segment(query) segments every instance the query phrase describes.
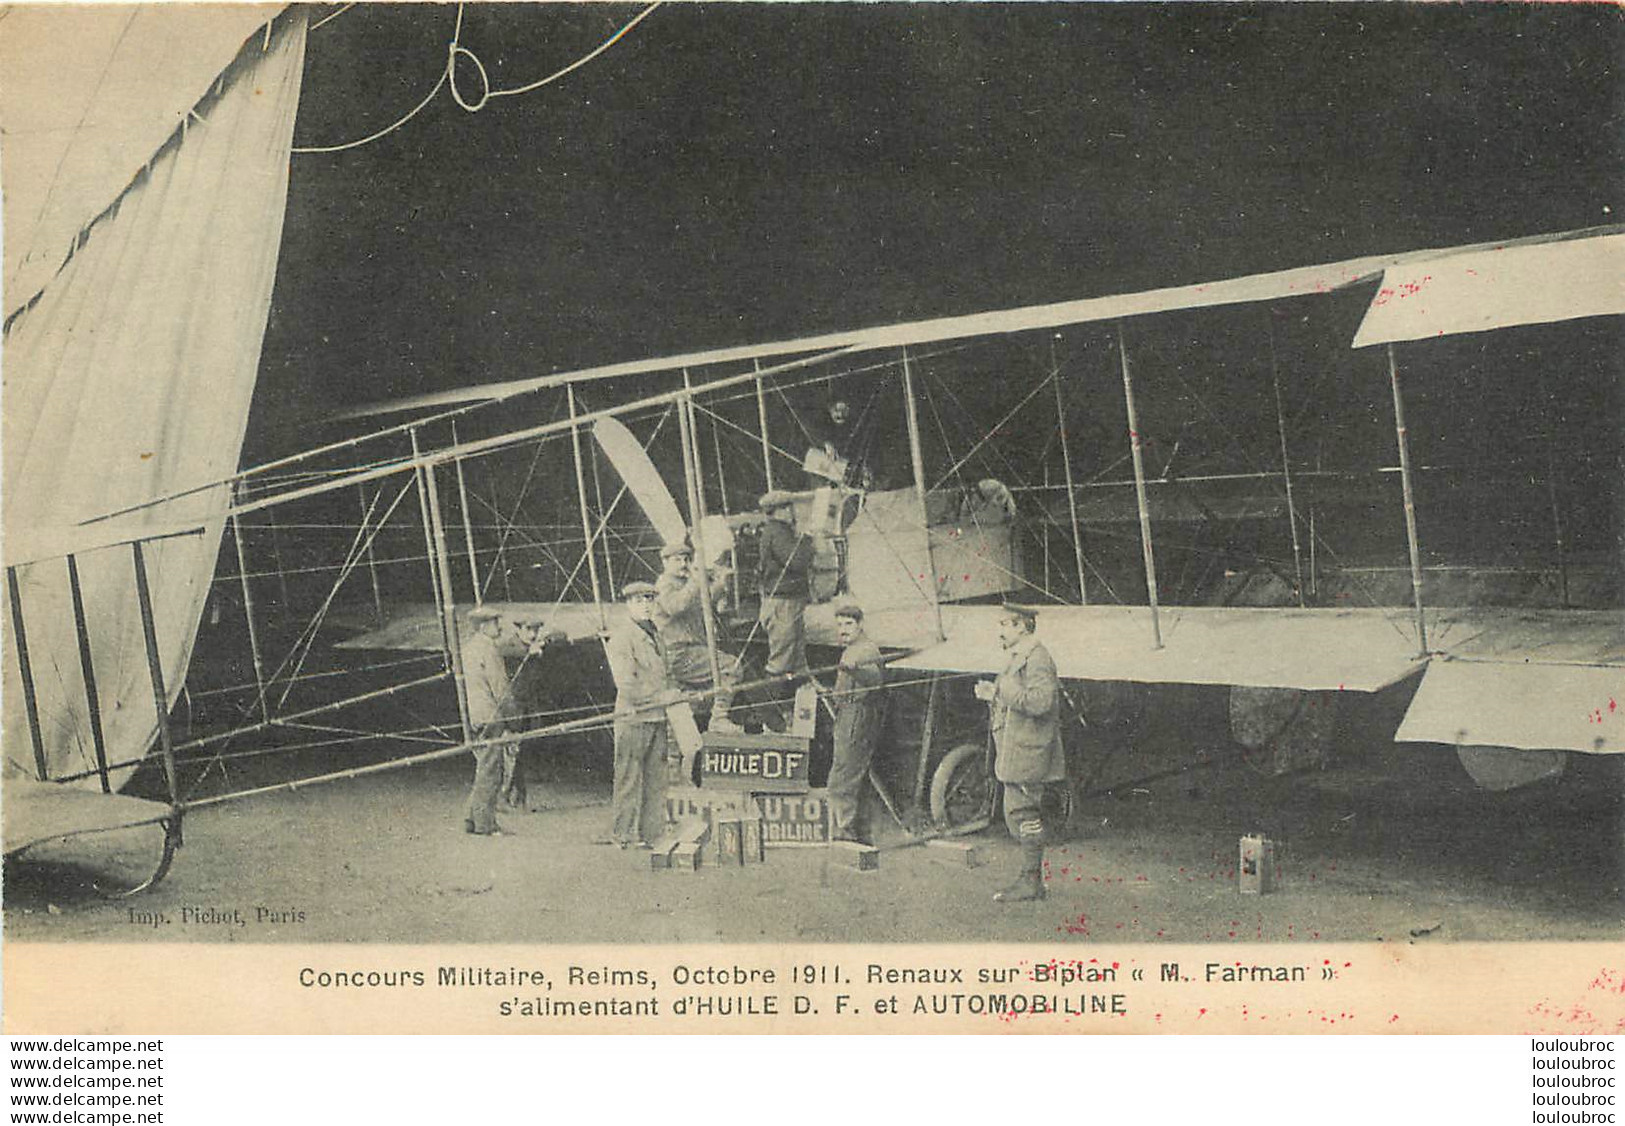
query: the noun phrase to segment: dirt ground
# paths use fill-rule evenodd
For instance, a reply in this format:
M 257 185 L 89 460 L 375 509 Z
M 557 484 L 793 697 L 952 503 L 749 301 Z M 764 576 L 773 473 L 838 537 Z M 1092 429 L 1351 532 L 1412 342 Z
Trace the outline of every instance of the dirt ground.
M 1332 774 L 1306 780 L 1265 780 L 1235 762 L 1134 786 L 1080 804 L 1069 843 L 1048 852 L 1048 900 L 1005 907 L 990 897 L 1015 871 L 1017 852 L 1000 825 L 970 839 L 987 861 L 973 869 L 934 849 L 912 845 L 878 808 L 871 814 L 883 852 L 879 871 L 860 872 L 839 864 L 822 848 L 774 848 L 759 868 L 650 871 L 648 856 L 591 843 L 608 827 L 608 780 L 602 763 L 544 771 L 537 811 L 504 813 L 507 836 L 487 840 L 462 833 L 460 808 L 472 762 L 461 759 L 214 806 L 187 816 L 184 847 L 162 885 L 133 899 L 109 902 L 88 888 L 88 873 L 122 848 L 131 864 L 138 842 L 95 839 L 42 848 L 6 866 L 4 927 L 7 940 L 274 942 L 802 942 L 1035 941 L 1228 942 L 1621 939 L 1621 793 L 1616 764 L 1506 795 L 1386 794 Z M 1243 896 L 1234 877 L 1239 835 L 1263 830 L 1278 842 L 1281 884 L 1272 895 Z

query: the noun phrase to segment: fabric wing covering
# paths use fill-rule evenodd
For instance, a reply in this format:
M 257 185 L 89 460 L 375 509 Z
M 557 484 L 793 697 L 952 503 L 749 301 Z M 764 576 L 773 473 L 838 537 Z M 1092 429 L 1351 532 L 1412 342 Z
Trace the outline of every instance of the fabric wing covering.
M 1625 313 L 1625 234 L 1609 234 L 1477 249 L 1389 267 L 1355 338 L 1354 347 Z
M 1528 751 L 1625 752 L 1625 615 L 1618 611 L 1498 610 L 1461 611 L 1464 638 L 1456 643 L 1447 632 L 1441 642 L 1451 658 L 1432 660 L 1396 736 L 1397 741 L 1442 743 L 1460 748 L 1497 747 Z
M 82 229 L 65 264 L 8 324 L 5 337 L 4 486 L 6 539 L 22 540 L 236 472 L 269 308 L 285 210 L 290 147 L 304 61 L 306 15 L 297 9 L 252 35 L 204 98 L 116 201 Z M 78 563 L 110 763 L 133 763 L 156 739 L 156 722 L 129 546 L 88 549 Z M 65 559 L 54 557 L 16 567 L 49 775 L 55 778 L 95 769 Z M 221 485 L 120 518 L 120 525 L 202 525 L 204 533 L 150 543 L 146 550 L 162 669 L 174 704 L 210 587 L 229 496 Z M 5 661 L 4 744 L 8 799 L 36 770 L 16 662 Z M 15 653 L 11 616 L 5 616 L 6 650 Z
M 1419 666 L 1414 636 L 1401 609 L 1319 610 L 1183 607 L 1162 609 L 1163 649 L 1153 648 L 1148 608 L 1116 606 L 1043 607 L 1038 618 L 1038 636 L 1052 655 L 1062 678 L 1302 689 L 1308 691 L 1376 691 L 1405 677 Z M 894 663 L 893 667 L 995 674 L 1006 662 L 997 637 L 998 606 L 943 607 L 944 628 L 951 641 L 926 648 Z M 882 611 L 867 632 L 885 645 L 913 645 L 929 628 L 920 612 L 907 622 L 903 615 Z

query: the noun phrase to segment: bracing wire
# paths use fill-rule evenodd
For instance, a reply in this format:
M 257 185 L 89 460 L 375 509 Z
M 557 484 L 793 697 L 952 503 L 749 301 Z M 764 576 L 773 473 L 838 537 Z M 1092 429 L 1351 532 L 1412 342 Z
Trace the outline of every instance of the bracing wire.
M 390 125 L 372 134 L 354 141 L 327 146 L 297 146 L 290 149 L 293 154 L 320 154 L 335 153 L 361 147 L 383 138 L 406 124 L 427 106 L 435 97 L 446 83 L 449 72 L 449 64 L 447 69 L 442 70 L 433 88 L 417 105 L 402 117 Z
M 542 79 L 518 87 L 489 91 L 488 98 L 518 95 L 530 92 L 552 83 L 591 61 L 607 50 L 663 4 L 664 0 L 655 0 L 603 43 L 592 51 L 566 66 Z
M 344 4 L 335 11 L 329 14 L 310 26 L 309 30 L 312 32 L 319 29 L 326 24 L 337 18 L 356 6 L 355 2 L 349 2 Z
M 470 114 L 480 111 L 494 98 L 525 94 L 557 81 L 595 59 L 619 41 L 665 1 L 655 0 L 596 48 L 546 77 L 517 87 L 493 89 L 485 66 L 478 55 L 461 43 L 464 4 L 458 4 L 453 34 L 447 46 L 446 61 L 429 93 L 415 106 L 398 120 L 374 133 L 353 141 L 324 146 L 295 146 L 290 151 L 296 154 L 329 154 L 355 149 L 379 140 L 404 126 L 432 102 L 443 87 L 448 87 L 456 104 Z M 480 90 L 477 100 L 468 100 L 458 86 L 457 71 L 459 59 L 471 66 L 479 76 Z M 347 4 L 314 25 L 312 31 L 347 11 L 354 4 Z

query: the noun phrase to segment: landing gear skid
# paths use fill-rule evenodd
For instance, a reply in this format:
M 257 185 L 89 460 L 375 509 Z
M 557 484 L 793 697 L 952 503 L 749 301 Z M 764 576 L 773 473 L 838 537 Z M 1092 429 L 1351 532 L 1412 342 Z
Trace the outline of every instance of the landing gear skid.
M 157 885 L 167 874 L 172 864 L 176 851 L 182 843 L 181 814 L 178 810 L 159 822 L 163 829 L 163 841 L 159 858 L 155 867 L 145 880 L 132 887 L 124 888 L 107 887 L 94 881 L 91 886 L 97 894 L 106 899 L 117 900 L 132 897 L 148 890 Z

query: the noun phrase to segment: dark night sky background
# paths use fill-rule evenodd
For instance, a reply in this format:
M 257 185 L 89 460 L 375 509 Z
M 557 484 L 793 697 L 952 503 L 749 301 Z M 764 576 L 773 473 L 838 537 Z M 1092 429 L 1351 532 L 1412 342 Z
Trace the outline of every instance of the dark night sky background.
M 284 241 L 256 408 L 262 437 L 332 405 L 690 349 L 1222 277 L 1360 255 L 1587 227 L 1620 219 L 1622 12 L 1594 6 L 1324 5 L 817 5 L 667 5 L 595 61 L 552 86 L 466 114 L 444 90 L 423 113 L 386 139 L 343 154 L 294 156 Z M 454 6 L 356 7 L 311 35 L 295 144 L 317 146 L 367 135 L 405 112 L 433 85 L 455 17 Z M 468 6 L 461 36 L 500 87 L 533 81 L 592 49 L 640 9 L 632 6 Z

